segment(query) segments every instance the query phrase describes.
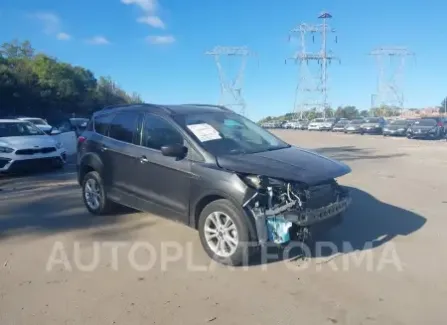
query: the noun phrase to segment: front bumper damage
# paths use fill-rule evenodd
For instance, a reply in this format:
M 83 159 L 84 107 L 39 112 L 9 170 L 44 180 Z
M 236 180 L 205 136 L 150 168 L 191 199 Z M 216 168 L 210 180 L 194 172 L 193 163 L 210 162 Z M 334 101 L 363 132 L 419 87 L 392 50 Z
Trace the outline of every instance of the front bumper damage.
M 292 238 L 298 238 L 303 241 L 314 232 L 314 230 L 323 228 L 327 230 L 340 223 L 343 212 L 348 208 L 352 201 L 348 191 L 334 181 L 330 184 L 325 184 L 327 192 L 321 191 L 321 196 L 331 196 L 320 198 L 315 194 L 315 188 L 311 188 L 300 193 L 296 193 L 291 190 L 290 184 L 287 184 L 287 193 L 281 193 L 281 191 L 276 190 L 276 196 L 283 195 L 281 200 L 275 204 L 274 199 L 275 193 L 270 186 L 265 193 L 257 191 L 244 205 L 244 208 L 249 210 L 255 221 L 258 243 L 263 246 L 269 242 L 273 242 L 277 244 L 285 244 Z

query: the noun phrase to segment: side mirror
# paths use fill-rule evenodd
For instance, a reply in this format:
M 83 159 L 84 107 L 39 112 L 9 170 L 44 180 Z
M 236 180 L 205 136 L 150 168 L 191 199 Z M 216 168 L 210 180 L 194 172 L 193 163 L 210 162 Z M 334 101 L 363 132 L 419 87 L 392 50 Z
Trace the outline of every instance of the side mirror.
M 178 144 L 172 144 L 170 145 L 162 146 L 161 149 L 162 154 L 165 156 L 180 158 L 182 158 L 186 155 L 187 151 L 187 149 L 185 146 Z

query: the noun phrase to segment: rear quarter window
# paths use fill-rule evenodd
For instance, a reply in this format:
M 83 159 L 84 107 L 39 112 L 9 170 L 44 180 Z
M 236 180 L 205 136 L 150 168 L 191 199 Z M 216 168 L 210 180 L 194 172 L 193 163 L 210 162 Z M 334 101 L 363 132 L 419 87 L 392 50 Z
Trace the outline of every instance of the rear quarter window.
M 112 120 L 114 116 L 113 114 L 103 114 L 105 115 L 96 116 L 94 119 L 94 131 L 99 134 L 106 136 L 108 135 L 108 131 Z

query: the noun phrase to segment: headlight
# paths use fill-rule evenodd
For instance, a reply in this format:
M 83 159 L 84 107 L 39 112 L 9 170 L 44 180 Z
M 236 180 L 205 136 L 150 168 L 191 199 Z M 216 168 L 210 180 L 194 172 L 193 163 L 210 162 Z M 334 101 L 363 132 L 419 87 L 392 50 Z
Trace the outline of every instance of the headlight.
M 57 142 L 56 144 L 56 148 L 58 149 L 61 149 L 63 146 L 61 142 Z
M 388 128 L 384 128 L 384 131 L 389 131 L 389 129 Z
M 249 175 L 242 178 L 245 183 L 249 186 L 256 189 L 265 189 L 270 186 L 275 187 L 285 183 L 283 181 L 265 176 L 259 175 Z
M 13 148 L 5 147 L 0 146 L 0 152 L 5 153 L 11 153 L 15 150 Z
M 432 129 L 428 132 L 431 133 L 436 133 L 437 130 L 436 129 Z
M 380 126 L 380 124 L 377 124 L 373 127 L 379 128 Z
M 404 128 L 400 128 L 396 131 L 401 131 L 401 132 L 406 130 Z
M 243 178 L 244 182 L 251 187 L 258 189 L 265 188 L 269 186 L 269 178 L 264 176 L 256 175 L 248 175 Z

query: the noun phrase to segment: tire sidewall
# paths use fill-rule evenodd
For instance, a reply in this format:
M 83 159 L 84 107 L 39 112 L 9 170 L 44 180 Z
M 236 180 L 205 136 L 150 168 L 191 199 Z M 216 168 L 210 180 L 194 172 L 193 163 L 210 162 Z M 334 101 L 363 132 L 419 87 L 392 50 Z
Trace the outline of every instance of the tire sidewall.
M 99 215 L 103 213 L 104 213 L 106 205 L 106 193 L 105 193 L 102 180 L 100 176 L 96 171 L 92 171 L 92 172 L 87 173 L 84 177 L 82 181 L 82 194 L 84 203 L 86 207 L 89 212 L 95 215 Z M 85 186 L 86 182 L 90 179 L 94 179 L 98 184 L 100 191 L 100 206 L 96 209 L 92 209 L 87 203 L 85 195 Z
M 239 209 L 237 209 L 231 201 L 224 199 L 214 201 L 207 205 L 202 211 L 199 218 L 198 228 L 200 240 L 203 247 L 209 257 L 218 262 L 227 265 L 232 265 L 236 266 L 248 261 L 250 253 L 250 239 L 249 230 L 244 212 Z M 206 218 L 213 212 L 224 212 L 231 218 L 235 225 L 238 233 L 238 246 L 234 254 L 228 257 L 221 257 L 217 255 L 212 251 L 207 242 L 204 235 L 204 227 Z

